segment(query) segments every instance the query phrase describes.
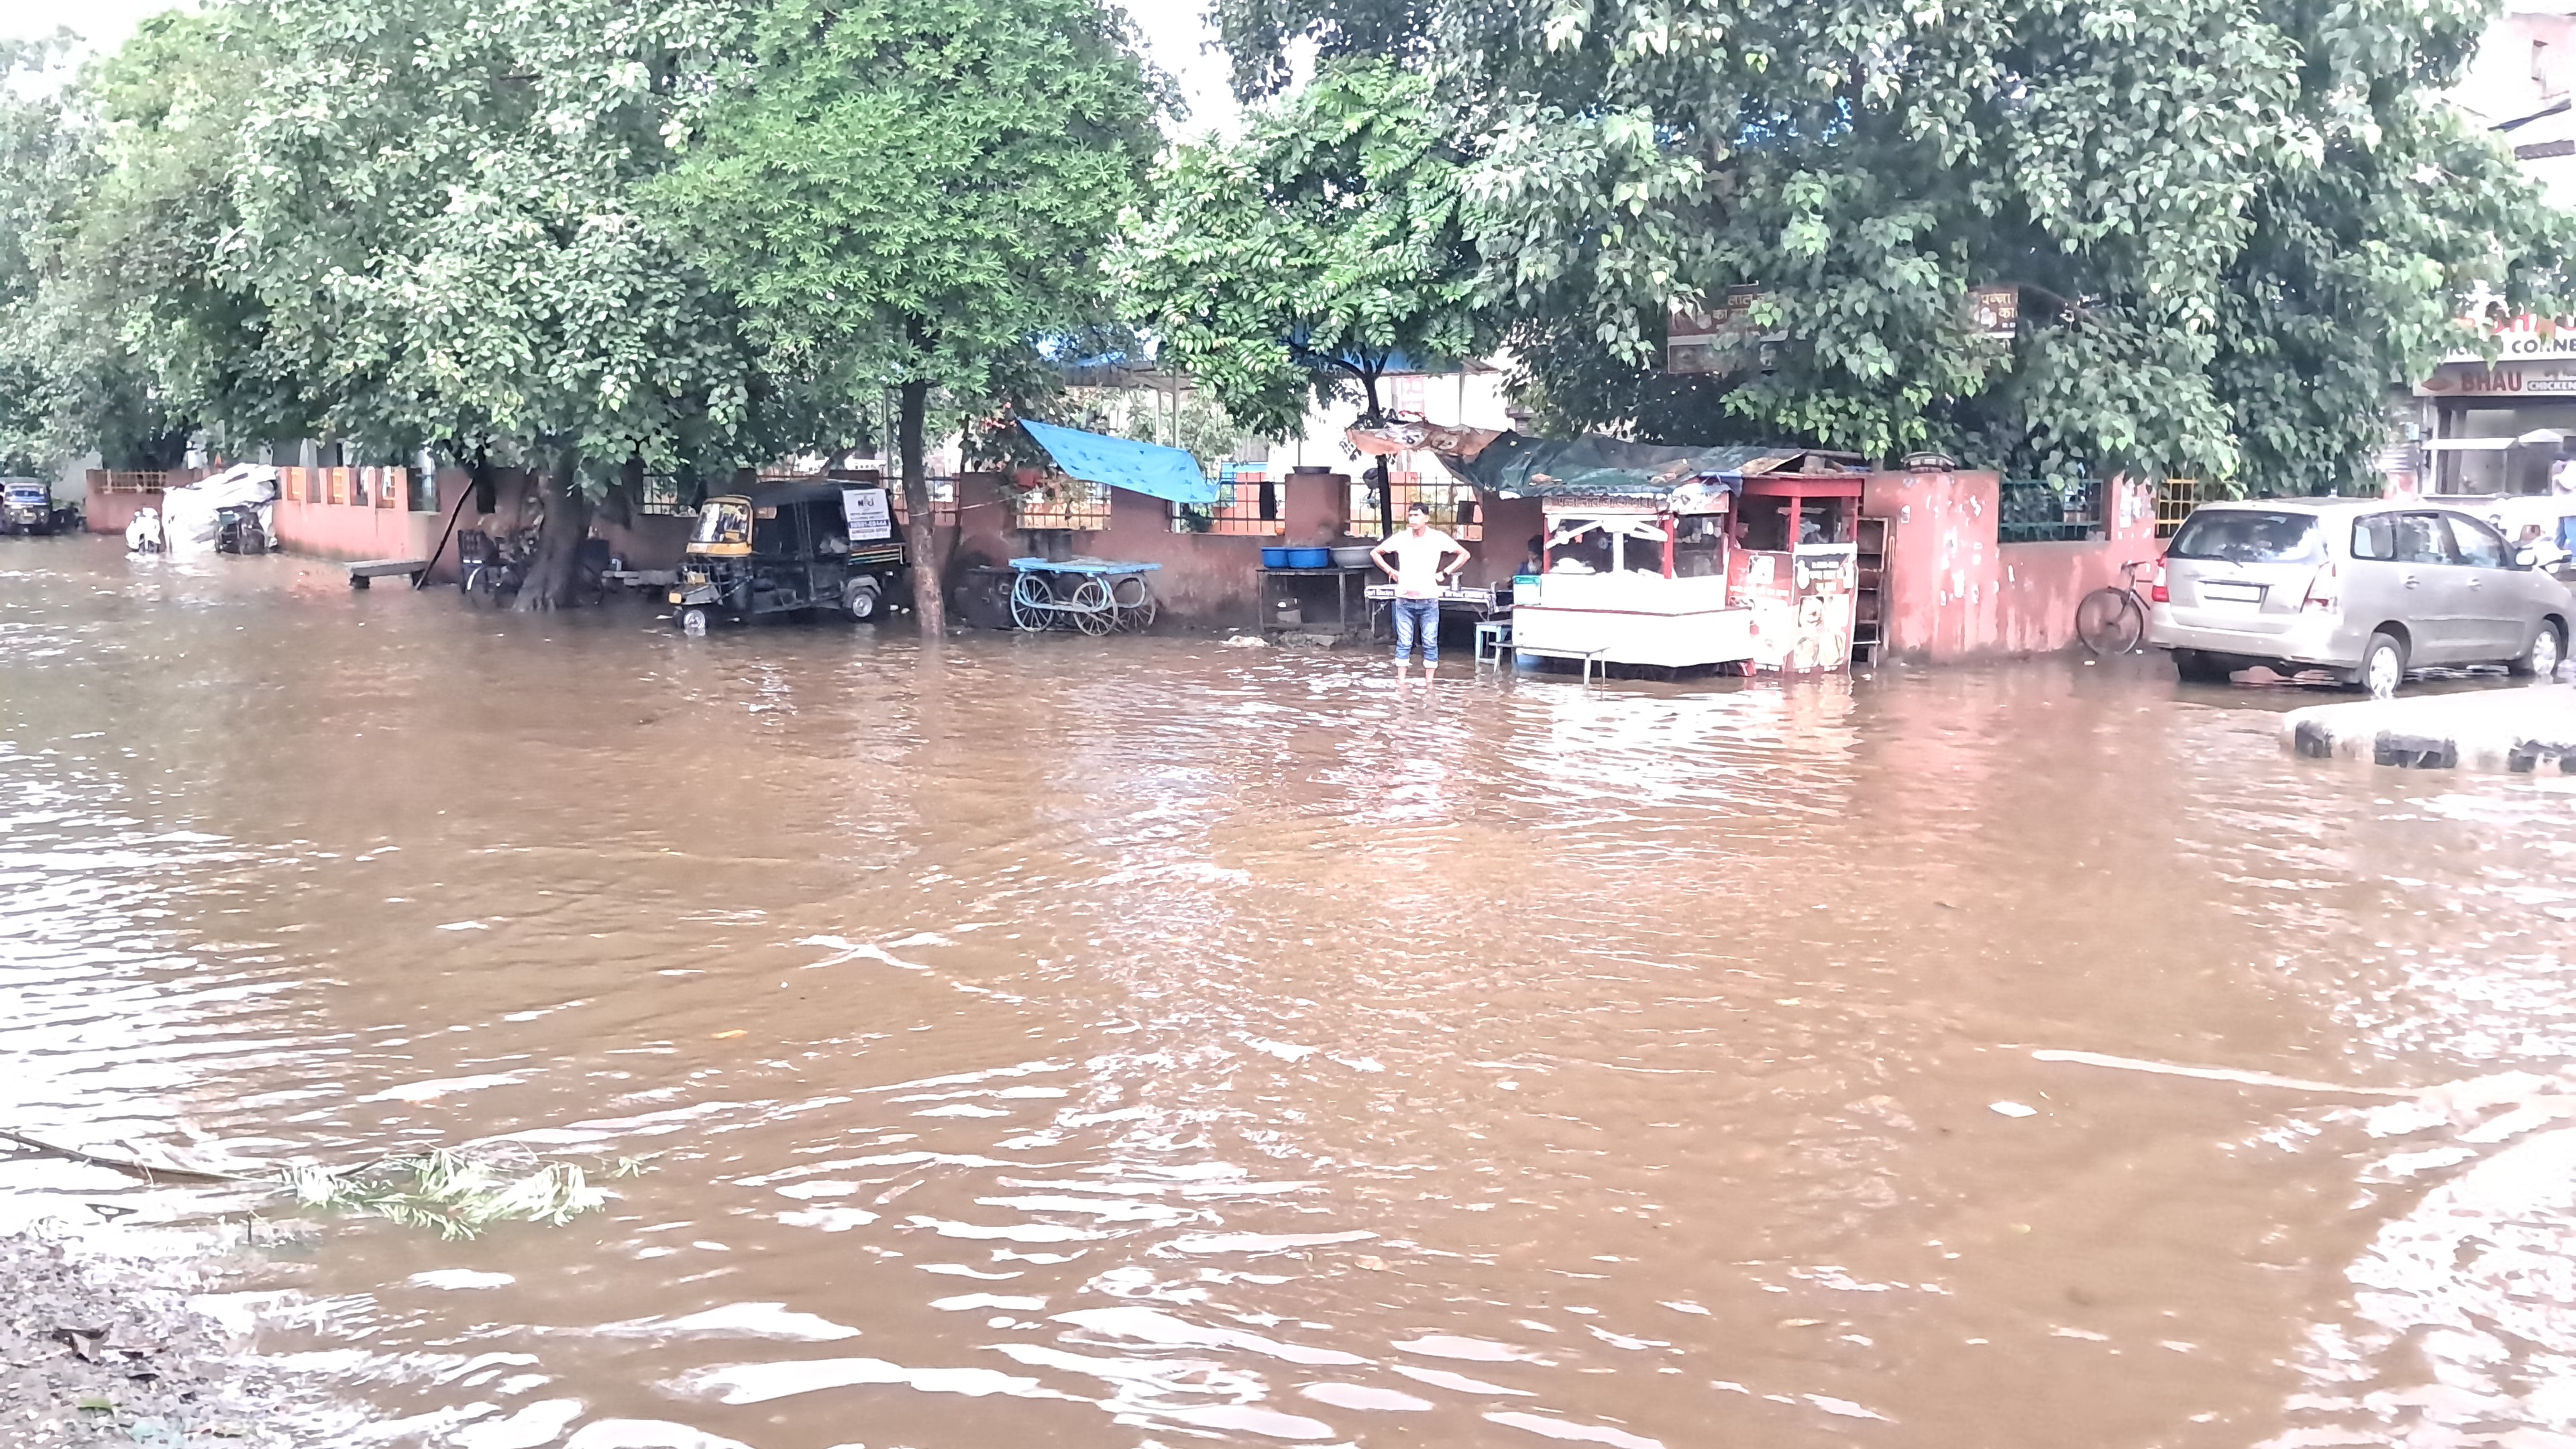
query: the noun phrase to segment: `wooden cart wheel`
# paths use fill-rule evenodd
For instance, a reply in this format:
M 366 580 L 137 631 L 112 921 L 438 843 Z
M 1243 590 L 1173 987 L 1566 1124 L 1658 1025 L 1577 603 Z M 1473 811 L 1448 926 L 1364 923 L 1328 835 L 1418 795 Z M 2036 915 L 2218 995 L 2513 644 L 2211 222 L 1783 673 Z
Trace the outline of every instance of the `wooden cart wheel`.
M 1150 627 L 1156 615 L 1156 604 L 1146 580 L 1141 573 L 1117 576 L 1109 582 L 1110 597 L 1116 608 L 1117 627 L 1123 630 L 1140 631 Z
M 1086 634 L 1096 637 L 1108 634 L 1117 626 L 1116 613 L 1109 588 L 1096 576 L 1084 580 L 1075 590 L 1071 600 L 1074 622 Z
M 1041 631 L 1050 627 L 1053 621 L 1053 612 L 1048 606 L 1053 603 L 1053 593 L 1043 576 L 1022 571 L 1015 580 L 1010 597 L 1010 610 L 1014 627 L 1024 631 Z

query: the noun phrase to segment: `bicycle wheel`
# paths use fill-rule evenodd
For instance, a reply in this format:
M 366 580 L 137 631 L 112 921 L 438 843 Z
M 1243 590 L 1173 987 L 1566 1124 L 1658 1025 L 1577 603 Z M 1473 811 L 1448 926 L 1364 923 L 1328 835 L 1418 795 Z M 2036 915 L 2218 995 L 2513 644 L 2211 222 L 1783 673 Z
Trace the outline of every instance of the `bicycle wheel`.
M 1010 597 L 1010 612 L 1014 627 L 1024 631 L 1043 631 L 1053 624 L 1053 612 L 1048 606 L 1053 603 L 1053 593 L 1046 580 L 1037 574 L 1023 572 L 1015 580 Z
M 461 590 L 468 606 L 491 607 L 497 604 L 497 571 L 492 565 L 478 564 L 469 569 L 461 582 Z
M 1109 588 L 1099 578 L 1086 578 L 1075 590 L 1071 600 L 1074 623 L 1086 634 L 1096 637 L 1106 635 L 1116 627 L 1117 616 Z
M 2125 654 L 2137 648 L 2143 640 L 2146 622 L 2144 610 L 2133 591 L 2105 586 L 2086 595 L 2079 603 L 2075 624 L 2078 640 L 2097 657 Z

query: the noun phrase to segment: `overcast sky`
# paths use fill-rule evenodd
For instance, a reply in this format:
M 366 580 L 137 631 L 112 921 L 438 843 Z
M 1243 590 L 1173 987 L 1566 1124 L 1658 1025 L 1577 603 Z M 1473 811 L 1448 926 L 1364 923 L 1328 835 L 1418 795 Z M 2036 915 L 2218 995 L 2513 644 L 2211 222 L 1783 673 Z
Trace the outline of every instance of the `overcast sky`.
M 1203 20 L 1204 0 L 1122 0 L 1147 40 L 1153 62 L 1179 80 L 1192 114 L 1183 129 L 1194 134 L 1228 122 L 1234 114 L 1222 58 L 1202 49 L 1215 33 Z M 171 7 L 171 0 L 0 0 L 0 36 L 31 38 L 69 27 L 90 46 L 111 48 L 123 41 L 142 17 Z

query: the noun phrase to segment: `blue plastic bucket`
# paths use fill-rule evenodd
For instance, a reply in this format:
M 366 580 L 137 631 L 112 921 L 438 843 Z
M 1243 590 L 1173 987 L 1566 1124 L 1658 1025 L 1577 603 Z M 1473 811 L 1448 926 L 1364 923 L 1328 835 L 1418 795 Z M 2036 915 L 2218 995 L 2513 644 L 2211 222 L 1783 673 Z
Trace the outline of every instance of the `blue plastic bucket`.
M 1300 569 L 1312 569 L 1328 567 L 1330 563 L 1330 550 L 1326 548 L 1292 548 L 1282 551 L 1286 555 L 1288 567 Z
M 1261 551 L 1261 563 L 1264 568 L 1275 569 L 1294 567 L 1290 561 L 1292 550 L 1282 547 L 1264 547 Z

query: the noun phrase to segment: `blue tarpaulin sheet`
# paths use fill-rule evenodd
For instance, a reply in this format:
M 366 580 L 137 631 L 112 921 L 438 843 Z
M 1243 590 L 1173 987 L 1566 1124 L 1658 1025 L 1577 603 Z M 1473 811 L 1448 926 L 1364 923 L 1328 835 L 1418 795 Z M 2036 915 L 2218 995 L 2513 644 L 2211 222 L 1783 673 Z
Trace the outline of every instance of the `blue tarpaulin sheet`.
M 1206 478 L 1195 457 L 1180 449 L 1119 438 L 1023 419 L 1021 424 L 1068 476 L 1085 482 L 1135 491 L 1182 504 L 1211 504 L 1218 500 L 1218 485 Z

